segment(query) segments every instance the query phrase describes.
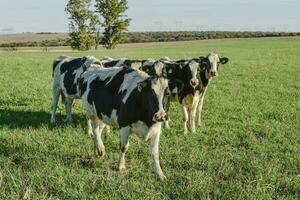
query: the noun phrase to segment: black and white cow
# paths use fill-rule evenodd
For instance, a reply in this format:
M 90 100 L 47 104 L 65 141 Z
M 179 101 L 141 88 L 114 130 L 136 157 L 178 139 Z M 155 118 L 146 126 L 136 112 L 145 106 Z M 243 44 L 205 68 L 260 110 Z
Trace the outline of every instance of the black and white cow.
M 129 145 L 128 138 L 130 133 L 135 133 L 141 138 L 146 141 L 150 140 L 151 151 L 153 159 L 155 173 L 162 181 L 165 177 L 160 167 L 159 158 L 159 142 L 161 130 L 161 122 L 165 121 L 168 117 L 166 112 L 163 107 L 163 98 L 170 93 L 168 86 L 168 79 L 161 77 L 152 77 L 145 73 L 139 70 L 135 70 L 125 67 L 102 68 L 95 72 L 88 72 L 83 73 L 79 85 L 81 98 L 87 115 L 90 120 L 94 139 L 94 147 L 95 153 L 101 157 L 105 155 L 105 148 L 101 138 L 102 131 L 106 124 L 117 127 L 120 135 L 120 151 L 119 170 L 125 169 L 125 154 Z
M 207 55 L 209 56 L 204 57 L 200 57 L 200 65 L 201 69 L 200 74 L 200 81 L 201 83 L 197 89 L 195 96 L 197 96 L 195 102 L 199 101 L 198 102 L 196 107 L 196 111 L 193 110 L 191 116 L 190 115 L 191 120 L 191 124 L 190 125 L 193 132 L 195 131 L 195 118 L 197 113 L 197 116 L 196 121 L 198 125 L 201 125 L 201 114 L 203 106 L 204 97 L 209 83 L 212 78 L 218 76 L 219 69 L 219 65 L 221 64 L 225 64 L 230 60 L 226 57 L 221 57 L 216 53 L 211 53 Z
M 164 102 L 164 106 L 168 112 L 169 108 L 169 100 L 178 101 L 182 104 L 183 100 L 187 95 L 192 94 L 199 83 L 199 73 L 200 69 L 199 64 L 199 59 L 194 59 L 183 62 L 177 63 L 169 60 L 169 58 L 161 58 L 158 62 L 162 63 L 162 67 L 158 67 L 154 65 L 143 65 L 142 70 L 152 76 L 162 76 L 167 77 L 170 82 L 178 81 L 182 83 L 183 87 L 181 91 L 173 91 L 172 97 Z M 165 122 L 166 128 L 170 128 L 169 121 Z M 188 130 L 183 130 L 186 131 Z
M 179 80 L 184 84 L 184 88 L 176 94 L 172 94 L 170 98 L 171 101 L 178 101 L 182 106 L 183 117 L 184 125 L 184 134 L 187 134 L 188 130 L 188 124 L 191 131 L 195 132 L 196 128 L 195 121 L 196 114 L 198 114 L 197 118 L 197 122 L 200 126 L 201 120 L 201 113 L 203 105 L 204 96 L 207 89 L 208 84 L 211 78 L 218 75 L 218 68 L 219 64 L 225 64 L 228 62 L 228 58 L 219 58 L 218 54 L 214 53 L 210 53 L 207 57 L 202 57 L 194 59 L 172 61 L 167 57 L 159 59 L 165 63 L 170 63 L 166 65 L 167 76 L 170 81 Z M 165 105 L 167 111 L 169 107 L 169 101 L 166 101 Z M 195 67 L 188 69 L 190 68 L 183 68 L 190 65 Z M 181 69 L 175 66 L 177 65 L 184 66 Z M 197 81 L 193 81 L 192 77 L 197 77 Z M 168 123 L 166 123 L 166 127 L 169 127 Z M 191 72 L 195 72 L 192 76 Z M 188 76 L 186 75 L 191 74 Z
M 59 96 L 61 95 L 64 103 L 67 116 L 66 118 L 70 123 L 72 120 L 72 116 L 71 112 L 73 100 L 76 98 L 79 98 L 79 94 L 77 86 L 77 82 L 82 73 L 92 66 L 95 67 L 101 67 L 101 64 L 99 60 L 92 56 L 87 56 L 80 58 L 76 58 L 64 56 L 61 56 L 54 60 L 53 64 L 52 75 L 53 80 L 52 87 L 52 95 L 51 112 L 51 116 L 50 123 L 55 123 L 55 115 L 57 107 Z

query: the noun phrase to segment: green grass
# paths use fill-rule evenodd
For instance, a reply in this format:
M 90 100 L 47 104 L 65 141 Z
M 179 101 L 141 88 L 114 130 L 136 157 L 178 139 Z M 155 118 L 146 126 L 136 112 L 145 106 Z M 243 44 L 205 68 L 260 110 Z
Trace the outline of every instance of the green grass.
M 175 59 L 205 55 L 212 50 L 230 58 L 228 65 L 221 66 L 220 76 L 211 81 L 204 103 L 202 127 L 198 127 L 197 133 L 183 136 L 180 105 L 173 102 L 170 115 L 172 119 L 172 130 L 163 130 L 160 143 L 161 165 L 168 179 L 164 182 L 157 181 L 152 172 L 151 157 L 148 144 L 133 135 L 130 138 L 130 145 L 126 158 L 126 171 L 120 174 L 117 170 L 119 140 L 116 129 L 104 141 L 107 153 L 103 161 L 94 158 L 92 140 L 85 133 L 85 119 L 80 101 L 76 101 L 74 108 L 74 124 L 64 124 L 65 113 L 62 104 L 59 105 L 57 125 L 49 126 L 51 91 L 51 62 L 61 53 L 21 52 L 0 52 L 0 199 L 21 199 L 26 192 L 33 199 L 188 199 L 300 199 L 300 39 L 285 39 L 255 39 L 229 40 L 177 43 L 160 43 L 126 46 L 113 51 L 69 52 L 65 54 L 76 56 L 90 54 L 98 56 L 141 58 L 168 56 Z

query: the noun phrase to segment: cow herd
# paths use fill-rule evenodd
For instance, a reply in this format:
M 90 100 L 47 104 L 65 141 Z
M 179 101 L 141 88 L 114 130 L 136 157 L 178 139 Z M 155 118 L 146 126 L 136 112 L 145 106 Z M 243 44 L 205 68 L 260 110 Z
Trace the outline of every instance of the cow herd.
M 220 64 L 224 64 L 228 62 L 228 58 L 224 57 L 220 57 L 215 53 L 210 53 L 208 56 L 184 60 L 171 60 L 166 57 L 156 60 L 149 59 L 145 60 L 114 59 L 107 57 L 100 59 L 90 56 L 76 58 L 65 56 L 61 56 L 54 60 L 52 71 L 53 82 L 52 89 L 51 116 L 50 123 L 55 123 L 56 120 L 55 115 L 59 98 L 60 95 L 65 105 L 67 121 L 72 122 L 72 106 L 74 99 L 80 98 L 82 102 L 87 118 L 87 129 L 89 134 L 93 137 L 95 154 L 101 157 L 105 156 L 105 147 L 101 139 L 101 134 L 105 128 L 109 129 L 110 125 L 119 129 L 120 143 L 119 171 L 125 169 L 125 154 L 128 148 L 129 144 L 128 138 L 130 133 L 134 133 L 144 140 L 150 142 L 151 152 L 153 160 L 154 172 L 160 180 L 165 179 L 159 161 L 159 143 L 162 123 L 165 123 L 166 128 L 169 128 L 169 118 L 168 114 L 170 101 L 176 101 L 181 104 L 183 113 L 183 133 L 187 134 L 189 130 L 195 132 L 196 124 L 201 124 L 201 112 L 203 105 L 204 96 L 209 82 L 213 77 L 218 75 L 218 69 Z

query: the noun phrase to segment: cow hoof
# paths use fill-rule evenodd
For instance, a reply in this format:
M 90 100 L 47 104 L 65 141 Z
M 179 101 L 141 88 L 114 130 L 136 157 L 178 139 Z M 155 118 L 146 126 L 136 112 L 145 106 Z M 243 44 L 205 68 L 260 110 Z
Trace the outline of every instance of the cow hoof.
M 126 167 L 125 169 L 125 165 L 120 165 L 119 168 L 120 173 L 121 172 L 125 171 Z
M 102 151 L 98 149 L 97 149 L 96 153 L 95 151 L 96 156 L 100 158 L 101 159 L 105 156 L 105 152 L 103 149 Z
M 169 124 L 165 124 L 165 128 L 169 130 L 171 129 Z
M 93 132 L 91 131 L 87 131 L 88 136 L 91 137 L 93 136 Z
M 157 178 L 158 177 L 160 181 L 163 181 L 167 179 L 165 175 L 162 173 L 161 174 L 157 174 Z

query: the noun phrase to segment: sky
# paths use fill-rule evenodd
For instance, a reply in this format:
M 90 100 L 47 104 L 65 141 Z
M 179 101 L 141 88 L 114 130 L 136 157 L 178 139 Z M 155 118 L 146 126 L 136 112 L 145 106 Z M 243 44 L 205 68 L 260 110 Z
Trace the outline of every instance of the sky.
M 129 31 L 204 31 L 208 30 L 225 31 L 285 31 L 300 32 L 300 0 L 201 0 L 128 0 L 128 5 L 127 16 L 132 19 L 131 23 L 129 27 Z M 42 32 L 68 32 L 68 16 L 63 9 L 69 0 L 0 0 L 0 33 Z

